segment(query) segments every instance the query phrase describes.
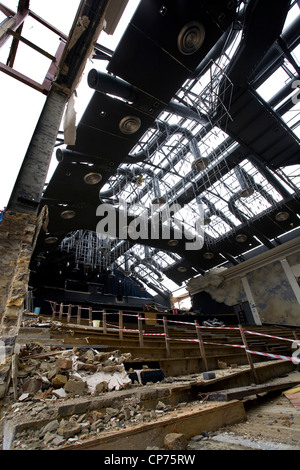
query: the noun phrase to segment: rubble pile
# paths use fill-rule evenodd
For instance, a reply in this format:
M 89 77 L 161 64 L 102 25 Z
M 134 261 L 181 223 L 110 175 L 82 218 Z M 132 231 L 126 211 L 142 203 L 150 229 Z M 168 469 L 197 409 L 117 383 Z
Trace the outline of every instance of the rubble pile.
M 33 420 L 39 418 L 36 422 L 38 425 L 34 427 L 34 421 L 24 429 L 22 427 L 18 428 L 9 450 L 38 450 L 57 449 L 61 446 L 76 444 L 80 445 L 84 440 L 98 437 L 102 432 L 106 432 L 125 429 L 129 427 L 159 419 L 173 409 L 172 405 L 168 405 L 161 401 L 158 402 L 155 409 L 145 409 L 138 397 L 126 397 L 121 403 L 98 410 L 93 410 L 89 409 L 85 412 L 63 417 L 59 415 L 50 417 L 50 411 L 46 403 L 40 402 L 38 403 L 31 400 L 21 403 L 16 403 L 11 410 L 22 415 L 31 416 Z M 185 403 L 176 405 L 175 409 L 179 409 L 187 405 Z
M 78 348 L 74 348 L 70 350 L 52 350 L 35 343 L 25 345 L 21 350 L 19 354 L 18 375 L 18 387 L 19 402 L 30 397 L 44 398 L 49 397 L 65 398 L 89 394 L 93 396 L 106 391 L 117 390 L 127 387 L 132 383 L 124 367 L 124 361 L 131 358 L 131 354 L 121 354 L 120 351 L 106 352 L 100 352 L 94 349 Z

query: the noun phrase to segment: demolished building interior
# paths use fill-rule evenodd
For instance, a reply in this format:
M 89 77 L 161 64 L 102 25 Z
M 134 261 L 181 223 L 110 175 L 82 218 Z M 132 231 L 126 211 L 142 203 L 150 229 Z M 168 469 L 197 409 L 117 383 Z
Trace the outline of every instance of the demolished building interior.
M 300 283 L 299 148 L 300 140 L 300 2 L 293 0 L 278 0 L 271 5 L 267 0 L 77 0 L 77 11 L 69 31 L 63 32 L 40 14 L 35 0 L 19 0 L 15 10 L 0 2 L 0 72 L 19 82 L 44 98 L 42 109 L 0 222 L 0 304 L 1 308 L 0 363 L 1 436 L 3 449 L 25 450 L 30 449 L 190 449 L 192 439 L 247 420 L 246 405 L 251 399 L 282 392 L 295 411 L 294 441 L 289 435 L 283 443 L 299 449 L 300 426 L 299 397 Z M 31 49 L 48 61 L 41 84 L 14 66 L 21 45 Z M 33 22 L 51 33 L 56 40 L 56 52 L 48 52 L 37 38 L 31 38 Z M 80 118 L 76 119 L 78 89 L 84 85 L 90 94 Z M 128 18 L 115 47 L 108 47 L 126 14 Z M 48 167 L 55 162 L 51 176 Z

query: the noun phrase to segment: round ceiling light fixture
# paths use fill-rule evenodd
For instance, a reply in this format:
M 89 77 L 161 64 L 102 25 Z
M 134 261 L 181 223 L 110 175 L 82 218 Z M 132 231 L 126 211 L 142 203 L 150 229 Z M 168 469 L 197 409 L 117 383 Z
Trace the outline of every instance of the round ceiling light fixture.
M 254 188 L 248 187 L 244 188 L 243 188 L 240 193 L 240 197 L 245 198 L 247 198 L 254 194 Z
M 120 120 L 119 127 L 120 131 L 124 134 L 133 134 L 138 131 L 141 125 L 141 119 L 136 116 L 126 116 Z
M 83 264 L 84 268 L 89 269 L 91 269 L 93 267 L 92 263 L 87 262 Z
M 187 271 L 187 268 L 184 266 L 180 266 L 176 269 L 180 272 L 183 273 Z
M 53 236 L 51 236 L 46 238 L 45 239 L 45 243 L 49 244 L 53 244 L 57 242 L 58 240 L 58 238 Z
M 193 21 L 186 24 L 181 30 L 178 36 L 177 43 L 178 48 L 181 53 L 185 55 L 190 55 L 194 54 L 198 50 L 199 50 L 202 45 L 205 38 L 205 31 L 204 27 L 202 23 L 195 21 Z
M 214 258 L 214 253 L 210 252 L 205 252 L 203 255 L 204 258 L 208 260 L 210 260 Z
M 195 171 L 203 171 L 208 166 L 209 162 L 207 158 L 205 157 L 201 157 L 197 159 L 192 163 L 192 170 Z
M 152 205 L 157 205 L 161 206 L 165 204 L 166 203 L 166 199 L 163 197 L 157 197 L 152 200 Z
M 276 221 L 280 222 L 285 221 L 289 218 L 290 214 L 288 212 L 284 211 L 280 212 L 278 212 L 275 217 Z
M 89 185 L 94 185 L 99 183 L 102 179 L 102 175 L 99 173 L 91 172 L 93 173 L 89 173 L 84 176 L 84 182 Z
M 169 240 L 168 243 L 168 244 L 170 247 L 174 247 L 178 245 L 179 241 L 174 239 L 173 240 Z
M 42 261 L 46 259 L 45 256 L 41 255 L 43 254 L 38 254 L 35 258 L 36 261 Z
M 74 218 L 76 214 L 76 212 L 72 210 L 66 210 L 61 213 L 61 218 L 65 219 L 66 220 Z
M 238 234 L 235 238 L 235 239 L 238 243 L 242 243 L 246 242 L 248 238 L 246 234 Z

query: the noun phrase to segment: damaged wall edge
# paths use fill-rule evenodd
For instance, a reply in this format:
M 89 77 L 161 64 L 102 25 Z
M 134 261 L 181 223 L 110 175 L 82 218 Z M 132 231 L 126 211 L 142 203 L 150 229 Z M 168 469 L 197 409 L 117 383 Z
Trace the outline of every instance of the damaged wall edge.
M 24 301 L 27 293 L 29 273 L 29 266 L 36 229 L 37 216 L 40 201 L 53 151 L 66 103 L 79 82 L 86 63 L 93 49 L 95 42 L 103 28 L 106 10 L 109 4 L 109 0 L 96 1 L 88 0 L 82 0 L 60 62 L 57 75 L 53 82 L 40 117 L 25 156 L 0 227 L 0 251 L 3 255 L 0 261 L 1 271 L 3 275 L 0 287 L 2 289 L 1 310 L 0 341 L 4 345 L 0 364 L 1 368 L 0 401 L 5 395 L 9 381 L 13 349 L 12 344 L 7 349 L 5 341 L 10 338 L 15 342 Z M 83 14 L 89 18 L 88 26 L 70 50 L 68 46 L 73 40 L 78 20 Z

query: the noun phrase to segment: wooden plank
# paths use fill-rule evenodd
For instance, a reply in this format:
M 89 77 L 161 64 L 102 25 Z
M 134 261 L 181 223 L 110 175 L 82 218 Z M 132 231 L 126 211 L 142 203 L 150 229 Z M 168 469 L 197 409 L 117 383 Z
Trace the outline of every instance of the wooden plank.
M 229 401 L 235 399 L 242 399 L 248 396 L 255 395 L 272 391 L 286 390 L 300 383 L 298 382 L 292 382 L 287 382 L 268 384 L 251 386 L 241 387 L 226 390 L 222 390 L 214 392 L 208 393 L 208 399 L 211 401 Z

